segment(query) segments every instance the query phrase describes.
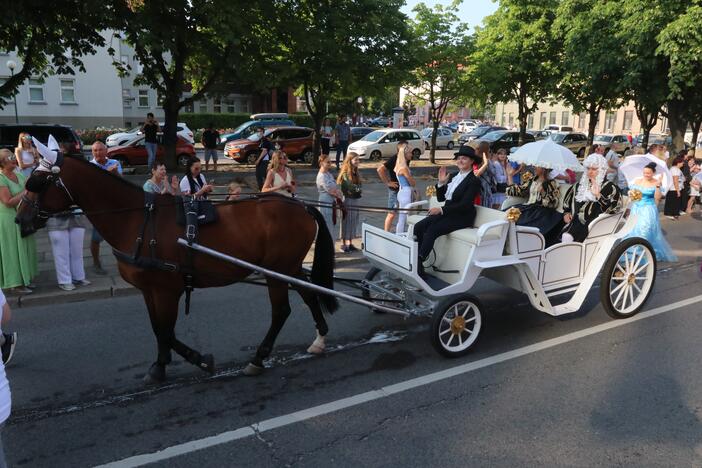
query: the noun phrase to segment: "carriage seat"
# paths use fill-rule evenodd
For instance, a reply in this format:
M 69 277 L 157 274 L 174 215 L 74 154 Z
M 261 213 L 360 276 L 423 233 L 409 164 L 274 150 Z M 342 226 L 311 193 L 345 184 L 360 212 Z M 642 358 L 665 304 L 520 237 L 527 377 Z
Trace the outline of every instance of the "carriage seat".
M 449 243 L 453 240 L 476 245 L 478 242 L 478 231 L 481 226 L 489 222 L 505 220 L 507 215 L 504 212 L 481 206 L 476 206 L 476 216 L 473 227 L 458 230 L 441 237 L 446 237 Z M 500 240 L 501 229 L 493 229 L 488 230 L 482 237 L 483 241 Z M 407 223 L 412 226 L 427 216 L 425 215 L 413 215 L 408 217 Z M 437 206 L 441 206 L 441 203 L 436 202 L 434 196 L 430 202 L 430 207 Z

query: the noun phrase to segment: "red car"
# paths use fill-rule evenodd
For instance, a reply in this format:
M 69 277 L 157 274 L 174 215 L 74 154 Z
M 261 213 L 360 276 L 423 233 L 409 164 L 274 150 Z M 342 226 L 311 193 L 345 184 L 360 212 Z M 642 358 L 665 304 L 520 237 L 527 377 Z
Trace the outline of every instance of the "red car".
M 146 165 L 148 160 L 148 156 L 144 142 L 144 137 L 140 137 L 122 146 L 113 147 L 108 149 L 108 157 L 112 159 L 119 160 L 123 166 Z M 181 167 L 185 167 L 189 159 L 196 157 L 195 149 L 193 145 L 182 138 L 178 136 L 176 146 L 177 163 Z M 165 161 L 164 146 L 159 144 L 157 148 L 156 160 Z

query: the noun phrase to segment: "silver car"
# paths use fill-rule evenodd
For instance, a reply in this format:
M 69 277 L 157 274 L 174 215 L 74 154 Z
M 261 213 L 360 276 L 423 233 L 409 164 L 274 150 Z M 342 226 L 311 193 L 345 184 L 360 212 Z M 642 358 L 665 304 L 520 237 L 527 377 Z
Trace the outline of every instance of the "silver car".
M 453 134 L 450 129 L 443 127 L 439 127 L 437 131 L 436 148 L 445 147 L 450 150 L 454 147 Z M 426 128 L 421 131 L 421 135 L 425 142 L 425 149 L 429 150 L 431 145 L 431 141 L 433 130 L 433 128 Z
M 633 146 L 630 144 L 628 139 L 626 135 L 620 134 L 603 134 L 601 135 L 596 135 L 593 140 L 593 144 L 601 145 L 614 151 L 618 153 L 623 154 Z
M 549 138 L 560 145 L 565 146 L 578 156 L 578 158 L 583 158 L 585 155 L 585 151 L 587 144 L 587 137 L 584 133 L 570 132 L 554 132 L 549 135 Z

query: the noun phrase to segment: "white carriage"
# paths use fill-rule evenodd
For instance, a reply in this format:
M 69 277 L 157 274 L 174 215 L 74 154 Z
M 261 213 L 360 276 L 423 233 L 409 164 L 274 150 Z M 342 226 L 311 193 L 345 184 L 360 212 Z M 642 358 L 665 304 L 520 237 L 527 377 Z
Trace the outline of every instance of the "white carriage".
M 461 356 L 470 350 L 481 331 L 484 307 L 471 291 L 479 277 L 485 277 L 526 294 L 533 307 L 542 312 L 557 316 L 578 311 L 599 275 L 601 301 L 608 314 L 616 319 L 635 315 L 644 304 L 654 285 L 656 270 L 655 252 L 647 241 L 640 238 L 624 238 L 636 223 L 634 217 L 626 217 L 623 210 L 616 214 L 602 214 L 590 224 L 588 237 L 582 242 L 560 243 L 546 248 L 544 238 L 536 228 L 520 226 L 509 220 L 507 212 L 477 206 L 477 214 L 473 228 L 463 229 L 437 239 L 434 247 L 433 264 L 421 277 L 418 271 L 417 256 L 418 246 L 413 237 L 413 227 L 424 215 L 409 216 L 409 232 L 405 235 L 397 235 L 364 223 L 362 234 L 364 254 L 373 267 L 367 274 L 364 285 L 365 296 L 373 301 L 405 310 L 411 314 L 432 316 L 431 341 L 437 352 L 449 357 Z M 412 205 L 441 205 L 433 198 L 428 202 L 418 202 Z M 550 302 L 557 296 L 561 299 L 557 305 Z

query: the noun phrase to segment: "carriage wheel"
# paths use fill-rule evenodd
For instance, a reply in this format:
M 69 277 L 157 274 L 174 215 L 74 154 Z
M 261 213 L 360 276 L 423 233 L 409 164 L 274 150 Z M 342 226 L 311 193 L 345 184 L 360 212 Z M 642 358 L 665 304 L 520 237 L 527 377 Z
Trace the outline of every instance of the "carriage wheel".
M 655 282 L 656 270 L 656 259 L 654 251 L 649 242 L 641 238 L 631 238 L 623 241 L 614 248 L 606 262 L 601 277 L 600 298 L 606 312 L 613 318 L 625 318 L 635 315 L 643 306 L 652 291 Z
M 481 305 L 475 296 L 463 295 L 444 300 L 437 306 L 432 319 L 431 341 L 433 346 L 441 355 L 451 358 L 459 357 L 467 354 L 477 339 L 482 325 Z
M 398 305 L 396 298 L 375 290 L 363 288 L 362 293 L 362 297 L 367 300 L 373 300 L 373 302 L 391 307 L 397 307 Z M 367 281 L 377 283 L 385 287 L 392 287 L 389 273 L 373 266 L 363 278 Z M 392 291 L 400 296 L 404 298 L 404 292 L 399 288 L 393 287 Z M 371 309 L 373 312 L 381 314 L 386 312 L 373 308 Z M 383 299 L 390 301 L 386 303 Z

